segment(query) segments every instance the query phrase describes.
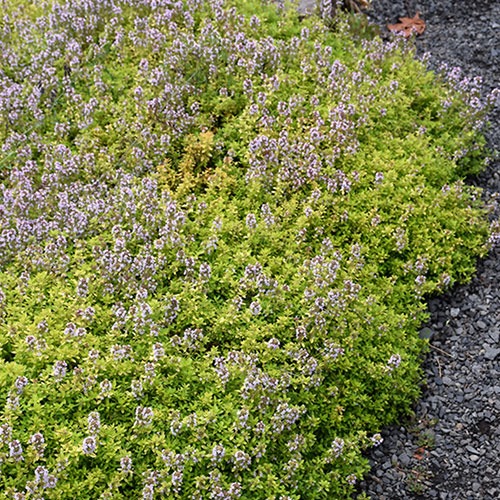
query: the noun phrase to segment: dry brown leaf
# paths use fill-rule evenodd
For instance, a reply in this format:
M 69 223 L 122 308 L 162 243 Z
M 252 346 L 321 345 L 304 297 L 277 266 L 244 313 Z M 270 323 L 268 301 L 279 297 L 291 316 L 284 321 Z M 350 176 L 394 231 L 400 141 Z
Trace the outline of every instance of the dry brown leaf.
M 426 454 L 426 449 L 423 447 L 419 447 L 415 452 L 413 455 L 414 458 L 418 460 L 422 460 Z
M 400 23 L 392 24 L 387 26 L 389 30 L 394 32 L 401 33 L 406 37 L 410 37 L 414 32 L 418 35 L 422 34 L 425 30 L 426 24 L 424 20 L 420 18 L 418 11 L 413 18 L 405 17 L 400 18 Z

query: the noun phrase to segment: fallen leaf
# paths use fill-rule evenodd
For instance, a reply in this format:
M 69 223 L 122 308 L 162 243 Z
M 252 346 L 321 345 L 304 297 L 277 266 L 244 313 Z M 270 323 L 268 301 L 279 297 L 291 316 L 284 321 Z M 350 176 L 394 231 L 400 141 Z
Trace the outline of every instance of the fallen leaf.
M 405 17 L 400 18 L 400 23 L 392 24 L 387 26 L 389 30 L 398 33 L 402 33 L 406 37 L 410 37 L 414 32 L 418 35 L 422 34 L 425 30 L 426 24 L 424 20 L 420 18 L 418 11 L 413 18 Z
M 419 447 L 415 452 L 413 456 L 414 456 L 414 458 L 418 460 L 422 460 L 426 454 L 426 449 L 423 447 Z

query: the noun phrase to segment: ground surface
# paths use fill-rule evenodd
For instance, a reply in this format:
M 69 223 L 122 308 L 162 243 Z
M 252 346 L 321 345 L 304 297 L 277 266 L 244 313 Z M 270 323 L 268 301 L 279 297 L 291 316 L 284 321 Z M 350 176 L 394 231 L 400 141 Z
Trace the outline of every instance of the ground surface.
M 430 301 L 429 306 L 432 315 L 424 334 L 432 335 L 430 353 L 425 361 L 426 383 L 422 397 L 415 408 L 415 418 L 410 422 L 383 431 L 384 443 L 368 456 L 373 467 L 370 475 L 359 487 L 373 499 L 407 499 L 418 498 L 448 500 L 476 499 L 491 500 L 500 498 L 500 367 L 500 249 L 498 244 L 486 259 L 479 263 L 476 277 L 466 286 L 456 287 L 446 295 Z M 373 0 L 369 18 L 382 26 L 398 21 L 401 16 L 412 16 L 418 11 L 427 24 L 427 30 L 417 41 L 418 53 L 430 52 L 432 68 L 446 62 L 450 67 L 460 66 L 468 77 L 483 76 L 485 94 L 500 84 L 500 2 L 496 0 Z M 484 188 L 486 198 L 500 194 L 500 166 L 497 155 L 485 172 L 471 182 Z M 491 127 L 488 137 L 490 147 L 498 151 L 500 147 L 499 105 L 490 115 Z

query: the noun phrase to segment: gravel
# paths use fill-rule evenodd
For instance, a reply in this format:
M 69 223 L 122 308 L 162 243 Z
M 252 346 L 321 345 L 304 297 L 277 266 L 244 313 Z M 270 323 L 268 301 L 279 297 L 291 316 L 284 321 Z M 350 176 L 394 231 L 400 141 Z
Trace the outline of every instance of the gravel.
M 415 405 L 413 418 L 382 432 L 384 443 L 367 454 L 373 469 L 359 485 L 358 494 L 364 493 L 374 499 L 493 500 L 500 498 L 500 249 L 498 245 L 479 263 L 477 273 L 468 285 L 456 287 L 447 294 L 429 301 L 430 321 L 422 328 L 421 336 L 430 339 L 430 352 L 424 363 L 426 381 L 420 401 Z M 417 39 L 417 54 L 427 53 L 431 53 L 430 66 L 436 69 L 442 63 L 461 67 L 466 76 L 483 76 L 485 95 L 500 83 L 500 2 L 496 0 L 372 0 L 372 7 L 368 14 L 370 19 L 381 26 L 383 36 L 388 36 L 385 26 L 403 16 L 412 17 L 418 11 L 427 24 L 426 32 Z M 500 166 L 497 155 L 484 173 L 468 181 L 483 188 L 485 199 L 489 200 L 500 193 Z M 490 115 L 491 127 L 487 135 L 490 148 L 500 151 L 499 105 Z M 493 217 L 499 217 L 498 208 Z

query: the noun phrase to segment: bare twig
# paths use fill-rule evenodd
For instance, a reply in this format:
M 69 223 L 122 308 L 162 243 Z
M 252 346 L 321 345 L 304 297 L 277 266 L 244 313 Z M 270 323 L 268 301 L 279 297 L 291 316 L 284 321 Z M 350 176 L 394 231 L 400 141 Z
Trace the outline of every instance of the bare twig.
M 451 358 L 455 357 L 451 354 L 439 348 L 438 347 L 431 344 L 429 344 L 430 347 L 443 354 Z
M 439 357 L 437 357 L 438 370 L 439 378 L 442 378 L 442 373 L 440 361 Z

